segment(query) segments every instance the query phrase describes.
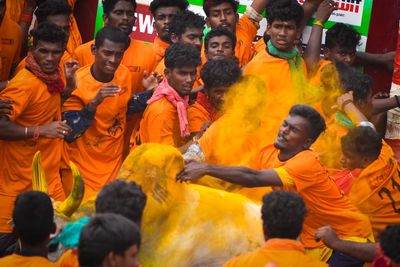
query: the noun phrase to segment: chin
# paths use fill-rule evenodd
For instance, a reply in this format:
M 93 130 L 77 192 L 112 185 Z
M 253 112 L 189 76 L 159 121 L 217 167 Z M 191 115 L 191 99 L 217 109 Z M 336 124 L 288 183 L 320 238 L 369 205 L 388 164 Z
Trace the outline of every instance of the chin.
M 281 149 L 282 148 L 279 143 L 280 142 L 275 141 L 274 143 L 274 147 L 278 149 Z

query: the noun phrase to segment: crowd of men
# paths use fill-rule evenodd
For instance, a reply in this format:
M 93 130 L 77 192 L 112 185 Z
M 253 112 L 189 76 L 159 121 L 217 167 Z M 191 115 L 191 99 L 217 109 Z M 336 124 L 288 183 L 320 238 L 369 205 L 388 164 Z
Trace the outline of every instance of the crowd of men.
M 177 182 L 194 182 L 206 175 L 227 183 L 249 188 L 262 187 L 267 192 L 262 199 L 252 198 L 261 203 L 265 245 L 253 252 L 232 259 L 223 266 L 361 266 L 371 261 L 373 266 L 400 266 L 400 168 L 393 148 L 383 138 L 388 110 L 400 107 L 399 96 L 372 95 L 373 78 L 356 70 L 357 65 L 372 64 L 393 69 L 394 53 L 376 54 L 356 52 L 362 36 L 350 26 L 338 22 L 327 30 L 323 41 L 324 25 L 338 5 L 333 0 L 306 0 L 302 6 L 295 0 L 253 0 L 240 18 L 238 13 L 239 3 L 235 0 L 203 0 L 205 18 L 189 10 L 187 0 L 153 0 L 149 6 L 157 35 L 151 44 L 130 37 L 135 22 L 136 0 L 102 0 L 104 25 L 93 40 L 83 44 L 72 12 L 76 0 L 38 0 L 12 1 L 0 0 L 0 251 L 0 266 L 54 266 L 47 258 L 49 238 L 56 230 L 52 201 L 63 201 L 72 191 L 73 177 L 69 161 L 77 166 L 84 180 L 86 200 L 96 196 L 96 214 L 82 221 L 74 246 L 58 259 L 57 266 L 140 266 L 138 256 L 141 242 L 140 225 L 147 197 L 136 183 L 115 180 L 126 156 L 143 143 L 157 143 L 176 147 L 185 159 L 186 165 L 176 176 Z M 253 131 L 242 138 L 247 147 L 239 152 L 227 137 L 221 141 L 220 133 L 227 131 L 227 97 L 234 86 L 239 87 L 247 82 L 262 91 L 261 116 L 254 120 L 245 118 L 245 122 L 262 132 L 262 147 L 253 144 Z M 37 150 L 41 152 L 41 160 L 47 181 L 48 195 L 32 189 L 32 161 Z M 303 48 L 301 34 L 315 11 L 310 38 Z M 266 34 L 253 45 L 264 12 L 267 22 Z M 35 28 L 28 33 L 33 15 L 37 18 Z M 252 90 L 239 95 L 245 103 Z M 239 160 L 227 162 L 223 153 Z M 243 160 L 245 152 L 249 152 L 248 160 Z M 225 153 L 219 152 L 222 141 Z M 204 37 L 205 27 L 211 28 Z M 323 59 L 320 55 L 323 42 Z

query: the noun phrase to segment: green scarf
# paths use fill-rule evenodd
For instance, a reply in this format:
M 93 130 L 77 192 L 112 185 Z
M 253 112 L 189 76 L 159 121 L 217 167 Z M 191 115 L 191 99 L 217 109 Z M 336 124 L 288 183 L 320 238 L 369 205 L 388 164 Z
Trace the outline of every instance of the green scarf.
M 285 59 L 289 61 L 290 70 L 292 71 L 297 70 L 302 71 L 302 67 L 301 56 L 299 52 L 294 48 L 293 47 L 290 53 L 279 51 L 272 43 L 270 39 L 267 44 L 269 53 L 280 58 Z M 293 61 L 295 57 L 296 61 Z
M 334 120 L 336 124 L 342 127 L 342 128 L 349 129 L 355 128 L 355 126 L 354 124 L 345 114 L 338 110 L 336 113 Z

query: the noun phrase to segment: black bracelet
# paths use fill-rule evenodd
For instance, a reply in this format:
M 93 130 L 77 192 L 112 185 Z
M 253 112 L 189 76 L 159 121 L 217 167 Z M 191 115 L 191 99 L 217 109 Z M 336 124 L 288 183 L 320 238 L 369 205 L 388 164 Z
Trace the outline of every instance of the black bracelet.
M 400 107 L 400 102 L 398 96 L 399 95 L 395 95 L 395 98 L 397 103 L 397 107 Z

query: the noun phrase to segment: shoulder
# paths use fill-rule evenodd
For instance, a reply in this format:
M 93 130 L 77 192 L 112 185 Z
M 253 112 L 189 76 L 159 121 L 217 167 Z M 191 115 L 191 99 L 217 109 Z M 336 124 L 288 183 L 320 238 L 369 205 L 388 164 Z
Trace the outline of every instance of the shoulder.
M 30 88 L 33 88 L 39 86 L 45 86 L 45 84 L 31 72 L 24 67 L 21 71 L 18 72 L 15 77 L 11 79 L 7 87 Z
M 4 24 L 4 30 L 5 28 L 7 32 L 12 35 L 18 36 L 18 39 L 20 39 L 20 35 L 19 33 L 21 29 L 21 28 L 18 23 L 17 23 L 11 19 L 6 16 L 3 18 L 2 27 Z
M 204 107 L 196 101 L 196 102 L 189 106 L 187 110 L 188 114 L 189 117 L 189 114 L 201 113 L 205 113 L 204 114 L 208 113 Z
M 265 49 L 262 49 L 262 50 L 258 52 L 250 62 L 249 62 L 244 70 L 244 74 L 252 74 L 248 72 L 250 72 L 259 69 L 263 69 L 265 66 L 262 64 L 266 64 L 272 61 L 273 57 L 269 55 Z
M 80 80 L 83 78 L 87 78 L 89 74 L 90 76 L 91 74 L 91 65 L 86 65 L 82 67 L 77 70 L 76 73 L 77 79 Z
M 79 54 L 84 53 L 88 51 L 91 51 L 91 45 L 96 41 L 92 40 L 88 42 L 87 42 L 83 44 L 82 44 L 75 49 L 74 52 L 75 54 Z
M 150 112 L 154 114 L 158 114 L 164 117 L 168 114 L 172 113 L 176 113 L 176 109 L 173 104 L 168 101 L 166 97 L 163 97 L 158 100 L 152 103 L 148 106 L 148 112 Z

